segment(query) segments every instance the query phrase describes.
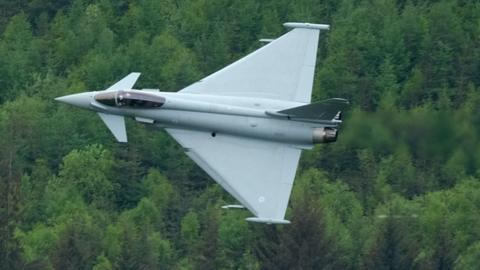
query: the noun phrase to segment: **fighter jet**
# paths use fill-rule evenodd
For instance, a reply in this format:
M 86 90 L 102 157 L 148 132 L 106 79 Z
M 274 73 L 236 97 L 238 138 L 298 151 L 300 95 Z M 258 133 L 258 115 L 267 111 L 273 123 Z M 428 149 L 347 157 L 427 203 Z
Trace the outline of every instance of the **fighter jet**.
M 124 117 L 131 117 L 139 122 L 162 127 L 182 146 L 188 156 L 241 204 L 228 205 L 224 208 L 246 208 L 255 216 L 245 219 L 249 221 L 272 224 L 288 224 L 285 214 L 302 149 L 311 149 L 316 143 L 328 143 L 336 141 L 342 113 L 349 103 L 346 99 L 334 98 L 310 104 L 319 35 L 321 31 L 329 29 L 329 25 L 304 23 L 284 23 L 290 31 L 276 39 L 267 40 L 267 44 L 243 58 L 175 93 L 144 89 L 140 90 L 132 89 L 141 73 L 132 73 L 104 90 L 69 95 L 56 98 L 60 102 L 95 111 L 119 142 L 128 142 Z

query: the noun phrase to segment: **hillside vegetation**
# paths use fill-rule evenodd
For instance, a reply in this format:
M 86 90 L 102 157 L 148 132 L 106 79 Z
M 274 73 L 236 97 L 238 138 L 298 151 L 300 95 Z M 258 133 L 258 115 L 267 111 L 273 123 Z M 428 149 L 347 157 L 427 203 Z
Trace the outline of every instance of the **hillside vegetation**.
M 480 254 L 480 7 L 479 1 L 457 0 L 430 1 L 380 0 L 298 0 L 214 0 L 22 0 L 16 1 L 0 0 L 0 269 L 397 269 L 478 269 Z M 235 203 L 233 199 L 187 157 L 177 143 L 164 132 L 132 121 L 128 122 L 129 144 L 118 144 L 96 114 L 54 102 L 53 97 L 84 91 L 104 89 L 132 71 L 143 72 L 136 87 L 176 91 L 260 47 L 259 38 L 277 37 L 286 31 L 281 25 L 288 21 L 294 21 L 331 24 L 331 31 L 321 35 L 312 100 L 338 97 L 350 99 L 352 107 L 346 114 L 338 142 L 303 152 L 286 218 L 293 222 L 287 226 L 254 224 L 244 221 L 250 214 L 244 210 L 222 210 L 221 205 Z

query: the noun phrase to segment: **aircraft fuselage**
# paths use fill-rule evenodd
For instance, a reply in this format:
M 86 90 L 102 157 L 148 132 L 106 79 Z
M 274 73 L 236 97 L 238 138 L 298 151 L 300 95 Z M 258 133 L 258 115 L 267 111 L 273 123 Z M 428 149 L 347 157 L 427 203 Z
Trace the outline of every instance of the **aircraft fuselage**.
M 327 127 L 337 127 L 337 122 L 325 123 L 298 121 L 280 117 L 274 117 L 266 113 L 304 105 L 304 103 L 256 98 L 221 96 L 215 96 L 154 91 L 150 90 L 119 90 L 117 91 L 96 91 L 70 95 L 57 100 L 102 113 L 131 117 L 142 123 L 153 124 L 160 127 L 199 130 L 206 131 L 213 137 L 220 133 L 225 134 L 289 143 L 293 146 L 304 149 L 309 149 L 314 145 L 313 131 Z M 135 101 L 121 103 L 129 93 L 142 94 L 152 101 L 145 105 L 145 103 L 139 104 Z M 115 100 L 109 100 L 104 96 L 110 96 Z

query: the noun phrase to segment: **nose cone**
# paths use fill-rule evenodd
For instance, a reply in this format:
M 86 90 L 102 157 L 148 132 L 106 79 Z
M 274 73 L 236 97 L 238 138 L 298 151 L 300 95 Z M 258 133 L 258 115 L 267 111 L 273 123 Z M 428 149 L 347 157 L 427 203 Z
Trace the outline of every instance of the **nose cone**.
M 83 108 L 89 108 L 90 104 L 92 100 L 93 94 L 92 92 L 86 92 L 82 93 L 74 94 L 55 98 L 56 101 L 58 101 L 75 106 Z

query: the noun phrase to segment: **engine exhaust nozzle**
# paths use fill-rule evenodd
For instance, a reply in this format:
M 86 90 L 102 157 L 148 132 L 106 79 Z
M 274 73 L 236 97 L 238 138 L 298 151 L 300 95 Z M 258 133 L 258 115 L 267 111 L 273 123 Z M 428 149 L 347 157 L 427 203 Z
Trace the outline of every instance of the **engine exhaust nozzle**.
M 313 129 L 313 142 L 314 144 L 321 143 L 329 143 L 334 142 L 336 141 L 338 136 L 338 132 L 337 128 L 329 127 L 323 127 L 321 128 L 317 128 Z

